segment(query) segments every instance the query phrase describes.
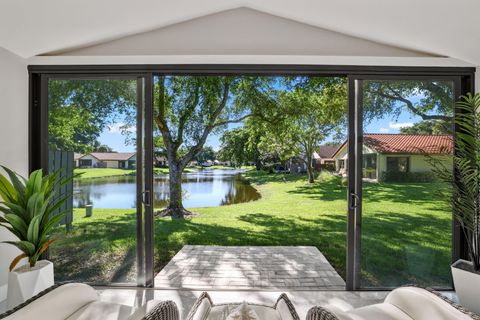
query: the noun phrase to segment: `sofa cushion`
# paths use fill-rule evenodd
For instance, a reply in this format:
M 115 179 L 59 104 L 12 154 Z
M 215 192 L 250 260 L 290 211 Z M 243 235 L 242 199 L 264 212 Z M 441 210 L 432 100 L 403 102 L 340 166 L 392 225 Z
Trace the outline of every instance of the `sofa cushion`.
M 225 320 L 228 316 L 230 314 L 237 308 L 238 308 L 239 304 L 229 304 L 227 305 L 217 305 L 212 307 L 208 316 L 205 320 Z M 270 307 L 258 305 L 249 305 L 250 308 L 258 315 L 259 319 L 278 320 L 282 320 L 277 310 Z
M 352 310 L 348 314 L 352 320 L 368 320 L 372 319 L 393 320 L 412 320 L 412 318 L 398 308 L 392 305 L 383 303 L 381 304 L 377 304 L 364 307 Z
M 67 318 L 67 320 L 92 320 L 96 319 L 101 320 L 127 320 L 132 313 L 132 307 L 127 306 L 125 305 L 110 303 L 109 302 L 95 301 L 80 309 Z
M 0 318 L 7 320 L 22 320 L 26 319 L 47 320 L 63 320 L 69 317 L 73 312 L 98 299 L 98 295 L 94 289 L 86 284 L 74 283 L 57 285 L 42 292 L 25 303 L 15 308 L 14 313 L 7 312 L 4 316 L 0 314 Z
M 459 306 L 454 304 L 446 298 L 442 298 L 437 292 L 435 294 L 428 290 L 417 287 L 407 286 L 409 287 L 402 287 L 394 290 L 386 297 L 385 302 L 386 303 L 392 304 L 402 310 L 412 318 L 418 320 L 428 320 L 432 319 L 443 320 L 454 320 L 452 319 L 465 320 L 478 319 L 478 317 L 472 314 L 470 314 Z
M 250 306 L 245 302 L 241 304 L 236 308 L 227 316 L 226 320 L 260 320 L 260 319 L 256 313 L 251 306 Z

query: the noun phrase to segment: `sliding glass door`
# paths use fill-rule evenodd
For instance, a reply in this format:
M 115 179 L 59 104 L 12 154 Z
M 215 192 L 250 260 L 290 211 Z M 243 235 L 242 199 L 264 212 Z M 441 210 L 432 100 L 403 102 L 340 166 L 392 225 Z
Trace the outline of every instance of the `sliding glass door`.
M 49 259 L 55 263 L 55 281 L 75 281 L 99 284 L 145 284 L 144 223 L 145 211 L 149 208 L 148 195 L 145 191 L 145 177 L 148 170 L 146 156 L 152 152 L 146 152 L 145 120 L 145 81 L 143 77 L 129 76 L 125 77 L 78 77 L 68 78 L 50 77 L 45 79 L 48 95 L 45 131 L 48 143 L 47 168 L 49 172 L 58 172 L 66 176 L 73 176 L 73 181 L 67 186 L 73 195 L 62 209 L 66 214 L 63 223 L 56 228 L 55 235 L 56 240 L 49 251 Z
M 320 262 L 327 260 L 330 272 L 316 272 L 309 258 L 293 273 L 276 270 L 273 274 L 306 281 L 278 282 L 301 288 L 319 286 L 346 290 L 390 288 L 412 283 L 440 288 L 451 288 L 450 263 L 462 256 L 465 243 L 452 216 L 448 188 L 433 174 L 431 163 L 437 160 L 452 168 L 452 155 L 455 151 L 455 100 L 472 89 L 473 70 L 465 68 L 340 67 L 279 66 L 274 73 L 272 66 L 183 66 L 181 70 L 174 66 L 31 66 L 30 143 L 30 169 L 41 168 L 75 178 L 68 187 L 74 196 L 65 204 L 66 217 L 55 231 L 56 240 L 48 256 L 55 264 L 56 279 L 101 284 L 154 285 L 154 271 L 158 272 L 155 285 L 172 287 L 174 281 L 193 286 L 199 283 L 208 289 L 211 282 L 226 286 L 251 286 L 252 282 L 216 282 L 224 273 L 200 272 L 194 267 L 187 269 L 181 264 L 188 260 L 204 266 L 210 247 L 238 247 L 240 256 L 244 247 L 307 247 Z M 170 186 L 180 186 L 176 195 L 177 201 L 194 214 L 184 219 L 169 217 Z M 297 134 L 311 134 L 315 148 L 299 149 Z M 196 148 L 206 119 L 211 121 L 210 135 Z M 258 274 L 253 272 L 253 285 L 264 290 Z M 204 148 L 215 152 L 193 155 L 189 151 Z M 248 144 L 251 149 L 237 148 L 237 141 Z M 285 258 L 279 258 L 278 268 L 283 269 Z M 254 269 L 261 269 L 263 260 L 258 259 Z M 188 252 L 194 246 L 205 251 Z M 218 104 L 223 112 L 212 112 Z M 248 115 L 253 110 L 258 119 Z M 249 98 L 262 104 L 250 103 Z
M 355 180 L 350 191 L 353 196 L 355 227 L 354 235 L 355 259 L 355 288 L 392 288 L 407 284 L 414 284 L 444 288 L 451 288 L 450 265 L 452 261 L 452 208 L 449 202 L 450 191 L 447 185 L 439 180 L 433 171 L 432 163 L 440 162 L 453 171 L 455 99 L 458 95 L 459 81 L 454 77 L 421 78 L 411 77 L 380 77 L 358 76 L 351 80 L 355 90 L 354 105 L 353 145 L 351 150 L 355 153 L 354 176 Z

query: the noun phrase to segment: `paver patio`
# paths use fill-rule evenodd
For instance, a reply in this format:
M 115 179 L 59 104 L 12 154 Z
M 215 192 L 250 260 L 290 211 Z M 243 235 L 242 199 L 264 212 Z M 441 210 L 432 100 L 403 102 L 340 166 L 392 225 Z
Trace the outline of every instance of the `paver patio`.
M 311 290 L 344 290 L 345 282 L 316 247 L 304 246 L 204 246 L 194 246 L 188 245 L 183 247 L 159 273 L 155 278 L 155 287 L 159 288 L 192 289 L 221 289 L 244 290 L 266 289 Z

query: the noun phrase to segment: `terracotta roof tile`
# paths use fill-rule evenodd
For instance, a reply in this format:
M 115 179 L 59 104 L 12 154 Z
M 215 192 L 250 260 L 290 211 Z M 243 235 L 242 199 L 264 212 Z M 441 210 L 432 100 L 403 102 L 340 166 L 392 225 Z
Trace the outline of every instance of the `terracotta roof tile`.
M 396 134 L 364 134 L 364 145 L 365 145 L 373 149 L 379 153 L 395 153 L 418 154 L 448 154 L 452 153 L 453 147 L 453 140 L 451 135 L 418 135 Z

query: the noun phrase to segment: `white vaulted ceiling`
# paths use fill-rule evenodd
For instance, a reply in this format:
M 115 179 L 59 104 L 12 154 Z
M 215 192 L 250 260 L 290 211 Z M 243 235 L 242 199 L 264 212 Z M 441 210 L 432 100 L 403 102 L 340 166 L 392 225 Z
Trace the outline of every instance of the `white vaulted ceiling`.
M 44 54 L 79 55 L 226 55 L 292 55 L 424 57 L 449 57 L 480 65 L 480 24 L 476 16 L 480 10 L 480 2 L 476 0 L 404 0 L 400 1 L 378 0 L 213 0 L 84 0 L 80 1 L 58 0 L 0 0 L 0 46 L 26 58 Z

